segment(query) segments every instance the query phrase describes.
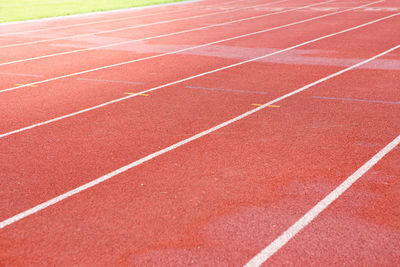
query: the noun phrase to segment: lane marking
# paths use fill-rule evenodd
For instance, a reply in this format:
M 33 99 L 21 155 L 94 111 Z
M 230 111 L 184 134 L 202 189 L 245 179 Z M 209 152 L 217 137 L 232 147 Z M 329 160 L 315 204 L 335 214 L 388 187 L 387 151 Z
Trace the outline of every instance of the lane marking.
M 274 108 L 278 108 L 281 106 L 279 105 L 270 105 L 268 107 Z M 263 104 L 250 104 L 253 106 L 263 106 Z
M 360 99 L 342 98 L 328 97 L 316 96 L 312 96 L 313 98 L 324 99 L 334 100 L 349 101 L 363 102 L 376 103 L 393 104 L 400 104 L 400 102 L 385 101 L 375 100 L 368 100 Z
M 271 28 L 250 33 L 216 41 L 200 45 L 169 52 L 156 55 L 128 61 L 123 62 L 96 68 L 69 74 L 56 77 L 40 81 L 34 83 L 32 84 L 37 84 L 44 83 L 56 80 L 70 77 L 97 71 L 133 63 L 137 62 L 156 58 L 179 53 L 199 48 L 207 47 L 208 46 L 242 38 L 258 34 L 276 30 L 307 22 L 318 19 L 334 15 L 356 9 L 363 7 L 361 6 L 357 7 L 338 12 L 335 12 L 315 17 L 308 19 L 295 22 Z M 0 93 L 6 92 L 23 88 L 23 86 L 19 86 L 0 90 Z M 368 5 L 379 3 L 385 0 L 380 0 L 367 4 Z M 271 13 L 270 15 L 280 14 L 279 13 Z
M 370 8 L 365 8 L 357 11 L 365 12 L 369 12 L 371 11 L 378 12 L 399 12 L 400 10 L 400 8 L 392 7 L 374 7 Z M 338 10 L 347 8 L 349 7 L 343 6 L 339 7 L 330 7 L 314 8 L 310 8 L 303 11 L 327 11 Z M 265 11 L 269 11 L 284 10 L 290 8 L 290 7 L 286 6 L 288 7 L 272 7 L 260 8 L 256 8 L 256 10 Z
M 203 90 L 220 91 L 236 92 L 245 93 L 262 94 L 268 94 L 265 92 L 256 91 L 240 90 L 227 89 L 211 88 L 202 87 L 190 86 L 186 86 L 186 88 L 195 89 Z
M 297 234 L 308 225 L 323 211 L 347 190 L 368 171 L 382 159 L 387 154 L 399 145 L 400 141 L 400 134 L 395 139 L 382 149 L 337 187 L 311 209 L 302 217 L 291 226 L 283 233 L 252 259 L 244 267 L 253 267 L 262 265 L 266 261 L 293 238 Z
M 191 6 L 186 6 L 186 7 L 171 11 L 163 12 L 159 12 L 136 16 L 138 15 L 129 16 L 120 18 L 112 19 L 108 19 L 96 21 L 89 21 L 91 22 L 72 24 L 45 28 L 16 32 L 0 33 L 0 37 L 4 36 L 8 36 L 12 35 L 12 36 L 29 33 L 44 31 L 53 30 L 58 29 L 56 30 L 82 26 L 97 24 L 113 22 L 126 20 L 130 19 L 134 19 L 152 16 L 159 15 L 163 15 L 176 13 L 184 11 L 189 11 L 194 8 Z M 206 9 L 214 7 L 215 5 L 208 5 L 203 6 L 200 6 L 201 9 Z M 233 2 L 237 2 L 235 1 L 230 1 Z
M 222 26 L 254 19 L 261 17 L 265 17 L 277 14 L 293 11 L 291 10 L 283 12 L 267 13 L 267 14 L 250 17 L 244 19 L 234 20 L 222 23 L 214 24 L 191 29 L 174 32 L 166 34 L 159 35 L 143 38 L 126 41 L 119 42 L 98 46 L 87 48 L 78 49 L 69 51 L 62 52 L 45 55 L 28 58 L 16 60 L 0 63 L 0 66 L 8 65 L 13 64 L 30 61 L 47 58 L 77 53 L 82 52 L 96 50 L 116 46 L 135 43 L 136 42 L 146 41 L 159 38 L 168 37 L 181 34 L 186 33 Z M 284 1 L 288 1 L 286 0 L 275 2 L 269 4 L 278 3 Z
M 124 94 L 131 95 L 138 95 L 136 94 L 138 93 L 133 93 L 127 92 Z M 140 94 L 137 94 L 140 96 L 147 96 L 145 97 L 149 96 L 149 94 L 145 94 L 144 93 Z
M 87 81 L 100 82 L 116 83 L 129 84 L 140 85 L 138 84 L 143 84 L 145 83 L 141 82 L 125 81 L 113 80 L 95 79 L 89 78 L 77 78 L 77 80 Z
M 186 144 L 234 123 L 268 107 L 269 106 L 306 90 L 314 86 L 324 82 L 360 66 L 400 48 L 400 44 L 398 45 L 356 64 L 327 76 L 284 95 L 266 103 L 261 106 L 248 111 L 240 115 L 206 130 L 181 141 L 144 157 L 87 183 L 38 205 L 0 222 L 0 229 L 1 229 L 18 221 L 36 213 L 63 200 L 73 196 L 94 186 L 112 178 L 152 159 L 178 148 Z M 249 262 L 248 266 L 257 266 L 254 264 L 261 263 L 266 260 L 264 260 L 266 253 L 262 252 Z M 391 144 L 390 149 L 386 149 L 385 154 L 395 147 L 400 141 L 400 135 Z M 273 245 L 274 249 L 279 248 L 287 242 L 276 241 L 280 246 Z M 385 155 L 380 152 L 380 157 L 374 157 L 376 162 Z M 287 235 L 284 235 L 286 239 L 287 240 Z
M 14 84 L 18 86 L 31 87 L 37 87 L 37 85 L 29 84 Z
M 354 30 L 394 17 L 400 15 L 400 13 L 396 13 L 391 15 L 356 26 L 330 34 L 313 39 L 299 44 L 254 58 L 216 69 L 182 79 L 142 91 L 136 94 L 116 99 L 94 106 L 65 115 L 48 120 L 5 133 L 0 134 L 0 138 L 1 138 L 35 128 L 44 125 L 48 124 L 64 119 L 68 118 L 90 111 L 112 104 L 134 97 L 141 94 L 146 93 L 177 84 L 197 78 L 235 67 L 262 59 L 285 52 L 312 43 L 328 38 L 348 32 Z
M 102 34 L 111 33 L 127 30 L 136 29 L 151 26 L 165 24 L 175 22 L 192 19 L 199 18 L 227 13 L 256 7 L 261 6 L 270 5 L 274 3 L 266 3 L 268 4 L 263 3 L 258 5 L 239 8 L 237 9 L 233 8 L 226 10 L 212 13 L 208 13 L 180 18 L 175 19 L 156 22 L 144 24 L 140 24 L 132 26 L 123 27 L 115 29 L 96 32 L 86 33 L 59 37 L 48 39 L 32 41 L 27 42 L 10 44 L 6 45 L 0 45 L 0 48 L 7 48 L 35 44 L 47 42 L 51 42 L 61 40 L 78 38 L 79 37 L 83 37 Z M 282 0 L 278 2 L 282 2 L 289 1 L 287 0 Z M 330 2 L 335 0 L 331 0 Z
M 43 77 L 43 75 L 28 74 L 20 73 L 16 73 L 4 72 L 0 72 L 0 75 L 15 76 L 19 76 L 34 77 Z

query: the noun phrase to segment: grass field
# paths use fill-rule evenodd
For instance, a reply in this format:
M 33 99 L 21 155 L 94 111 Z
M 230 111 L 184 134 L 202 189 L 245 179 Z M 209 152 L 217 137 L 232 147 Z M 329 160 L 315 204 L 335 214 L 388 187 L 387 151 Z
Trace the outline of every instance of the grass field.
M 166 3 L 184 1 L 182 0 L 0 0 L 0 23 L 9 21 L 26 20 L 31 19 L 66 15 L 99 11 L 118 9 L 132 7 Z

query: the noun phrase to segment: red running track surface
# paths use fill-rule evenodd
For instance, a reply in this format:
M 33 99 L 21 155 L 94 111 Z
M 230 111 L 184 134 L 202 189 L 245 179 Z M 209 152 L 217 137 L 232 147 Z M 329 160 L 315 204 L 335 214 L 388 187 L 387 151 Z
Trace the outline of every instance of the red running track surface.
M 44 265 L 214 266 L 299 265 L 375 265 L 396 266 L 400 260 L 400 182 L 400 87 L 400 37 L 397 30 L 400 26 L 400 3 L 396 1 L 246 1 L 205 0 L 169 5 L 0 25 L 0 264 L 13 266 Z M 356 171 L 361 167 L 362 174 L 359 179 L 286 242 L 276 239 Z M 275 240 L 279 245 L 272 254 L 263 258 L 263 251 Z M 384 155 L 367 169 L 362 166 L 382 150 Z M 273 101 L 300 88 L 304 91 Z M 394 140 L 390 148 L 384 148 Z

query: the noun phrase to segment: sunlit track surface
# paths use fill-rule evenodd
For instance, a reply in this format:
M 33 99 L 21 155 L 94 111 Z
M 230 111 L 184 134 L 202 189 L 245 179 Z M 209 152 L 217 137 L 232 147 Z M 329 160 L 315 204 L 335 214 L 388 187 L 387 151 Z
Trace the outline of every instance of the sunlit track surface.
M 400 184 L 400 37 L 396 31 L 400 26 L 400 4 L 396 1 L 234 1 L 206 0 L 142 9 L 133 9 L 0 25 L 0 188 L 0 265 L 22 266 L 33 265 L 228 266 L 288 265 L 310 266 L 396 266 L 400 260 L 400 214 L 398 209 Z

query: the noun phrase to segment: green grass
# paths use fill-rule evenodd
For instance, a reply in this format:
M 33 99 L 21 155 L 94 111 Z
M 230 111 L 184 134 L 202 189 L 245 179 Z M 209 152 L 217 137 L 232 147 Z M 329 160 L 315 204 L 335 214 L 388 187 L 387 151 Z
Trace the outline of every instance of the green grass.
M 182 1 L 184 0 L 0 0 L 0 23 L 10 21 L 15 21 L 57 16 L 74 14 L 91 12 L 126 8 L 174 2 Z

